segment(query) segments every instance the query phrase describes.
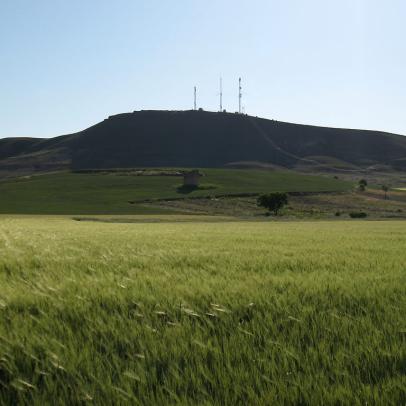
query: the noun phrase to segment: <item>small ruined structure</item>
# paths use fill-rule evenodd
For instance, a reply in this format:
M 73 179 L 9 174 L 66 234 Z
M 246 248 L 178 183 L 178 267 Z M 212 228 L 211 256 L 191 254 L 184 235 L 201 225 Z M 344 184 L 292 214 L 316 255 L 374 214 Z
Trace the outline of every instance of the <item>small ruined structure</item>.
M 186 187 L 195 187 L 199 186 L 200 178 L 204 175 L 199 172 L 199 170 L 191 170 L 193 171 L 185 172 L 183 174 L 183 179 L 184 177 L 183 186 Z

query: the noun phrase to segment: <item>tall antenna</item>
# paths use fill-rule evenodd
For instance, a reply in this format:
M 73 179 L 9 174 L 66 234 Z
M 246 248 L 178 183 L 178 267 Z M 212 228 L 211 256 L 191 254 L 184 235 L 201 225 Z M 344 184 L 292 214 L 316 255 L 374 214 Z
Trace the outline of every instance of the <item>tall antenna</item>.
M 220 112 L 224 111 L 223 110 L 223 106 L 222 99 L 223 95 L 222 88 L 222 77 L 220 77 Z
M 240 76 L 239 81 L 239 114 L 241 114 L 241 110 L 242 94 L 241 78 Z
M 197 89 L 195 85 L 194 87 L 194 110 L 197 110 L 197 101 L 196 103 L 197 95 Z

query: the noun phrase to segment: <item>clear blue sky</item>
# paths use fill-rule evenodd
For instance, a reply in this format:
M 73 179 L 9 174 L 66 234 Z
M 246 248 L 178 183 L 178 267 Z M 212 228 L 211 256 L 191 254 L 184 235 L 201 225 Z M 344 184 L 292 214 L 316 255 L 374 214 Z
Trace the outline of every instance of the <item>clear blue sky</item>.
M 238 76 L 243 78 L 245 108 L 247 113 L 279 120 L 330 126 L 377 129 L 406 134 L 406 1 L 398 0 L 113 0 L 0 0 L 0 136 L 54 136 L 82 130 L 112 114 L 142 109 L 187 109 L 193 107 L 193 85 L 198 86 L 198 105 L 209 110 L 218 110 L 218 81 L 221 73 L 224 83 L 224 107 L 231 112 L 238 109 Z

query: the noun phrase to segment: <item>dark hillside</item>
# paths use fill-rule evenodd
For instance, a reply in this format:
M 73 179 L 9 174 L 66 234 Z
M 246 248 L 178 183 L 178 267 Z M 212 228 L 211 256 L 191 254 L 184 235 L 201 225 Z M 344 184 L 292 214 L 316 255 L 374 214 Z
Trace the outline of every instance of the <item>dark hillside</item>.
M 73 169 L 127 167 L 220 167 L 234 163 L 253 162 L 269 164 L 290 168 L 301 167 L 316 168 L 329 162 L 332 170 L 337 166 L 351 170 L 378 165 L 402 170 L 406 161 L 406 137 L 381 132 L 327 128 L 286 123 L 237 114 L 196 111 L 141 111 L 113 116 L 81 132 L 46 140 L 23 139 L 19 141 L 12 139 L 0 141 L 0 169 L 24 167 L 36 170 L 61 167 Z
M 0 139 L 0 160 L 11 157 L 17 156 L 25 152 L 30 150 L 40 143 L 41 139 L 20 137 L 22 138 L 15 137 L 17 138 L 8 138 Z

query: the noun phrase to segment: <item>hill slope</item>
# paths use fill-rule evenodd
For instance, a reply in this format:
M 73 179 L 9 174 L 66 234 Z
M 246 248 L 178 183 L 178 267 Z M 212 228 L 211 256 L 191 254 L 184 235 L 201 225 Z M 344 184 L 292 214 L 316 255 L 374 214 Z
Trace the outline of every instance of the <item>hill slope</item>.
M 126 167 L 221 167 L 232 163 L 253 162 L 271 164 L 288 168 L 303 167 L 314 168 L 327 167 L 353 170 L 379 165 L 399 169 L 406 169 L 406 137 L 381 132 L 317 127 L 280 122 L 237 114 L 194 111 L 142 111 L 113 116 L 79 133 L 48 139 L 0 139 L 0 170 L 46 170 L 68 168 L 72 169 Z

